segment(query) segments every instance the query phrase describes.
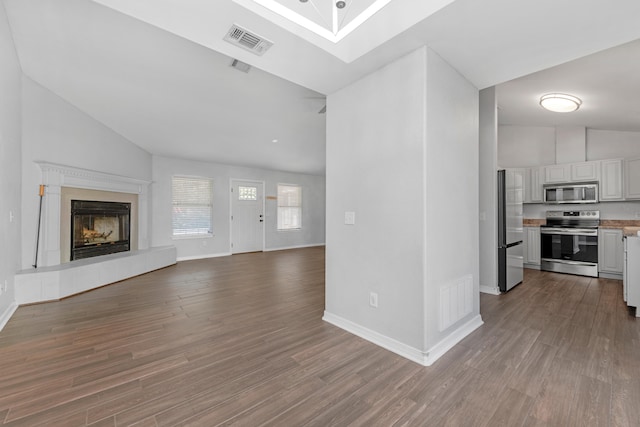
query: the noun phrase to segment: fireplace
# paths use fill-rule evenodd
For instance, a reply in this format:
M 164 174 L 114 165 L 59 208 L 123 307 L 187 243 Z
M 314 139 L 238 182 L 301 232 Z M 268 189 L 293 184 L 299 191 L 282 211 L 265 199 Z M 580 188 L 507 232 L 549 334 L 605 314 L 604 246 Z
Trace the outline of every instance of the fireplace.
M 101 201 L 71 200 L 71 243 L 70 260 L 74 260 L 127 251 L 131 249 L 130 231 L 131 211 L 131 203 Z

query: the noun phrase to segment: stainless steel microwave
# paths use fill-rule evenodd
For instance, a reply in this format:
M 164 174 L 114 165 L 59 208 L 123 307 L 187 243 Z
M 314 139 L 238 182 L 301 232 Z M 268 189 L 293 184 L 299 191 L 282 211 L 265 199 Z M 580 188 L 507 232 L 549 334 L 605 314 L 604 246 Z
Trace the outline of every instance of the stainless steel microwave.
M 553 204 L 572 204 L 598 203 L 598 182 L 584 182 L 582 183 L 556 184 L 548 184 L 543 186 L 544 203 Z

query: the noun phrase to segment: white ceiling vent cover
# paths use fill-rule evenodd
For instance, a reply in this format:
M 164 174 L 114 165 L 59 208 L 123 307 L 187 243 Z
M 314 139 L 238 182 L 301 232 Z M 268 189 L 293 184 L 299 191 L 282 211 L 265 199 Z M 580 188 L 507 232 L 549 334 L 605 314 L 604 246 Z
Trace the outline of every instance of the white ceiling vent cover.
M 227 33 L 224 40 L 250 51 L 259 56 L 263 55 L 273 44 L 272 42 L 262 37 L 252 33 L 241 27 L 235 24 L 234 24 Z

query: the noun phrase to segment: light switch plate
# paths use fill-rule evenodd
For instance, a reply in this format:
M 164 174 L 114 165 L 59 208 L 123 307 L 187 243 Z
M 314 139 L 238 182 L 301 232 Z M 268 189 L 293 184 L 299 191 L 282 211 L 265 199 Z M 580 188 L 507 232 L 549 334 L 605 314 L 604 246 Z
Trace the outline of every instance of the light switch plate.
M 354 225 L 355 223 L 355 212 L 345 212 L 345 218 L 344 220 L 346 225 Z

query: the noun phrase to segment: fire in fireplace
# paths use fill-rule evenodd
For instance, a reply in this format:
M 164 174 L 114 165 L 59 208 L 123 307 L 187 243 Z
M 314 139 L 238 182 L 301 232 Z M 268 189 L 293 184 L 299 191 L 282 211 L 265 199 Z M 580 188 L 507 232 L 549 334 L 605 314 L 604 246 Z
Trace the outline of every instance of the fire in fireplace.
M 131 203 L 76 200 L 71 200 L 71 260 L 75 260 L 126 251 L 130 251 L 130 225 Z

